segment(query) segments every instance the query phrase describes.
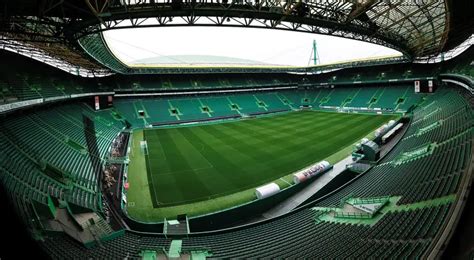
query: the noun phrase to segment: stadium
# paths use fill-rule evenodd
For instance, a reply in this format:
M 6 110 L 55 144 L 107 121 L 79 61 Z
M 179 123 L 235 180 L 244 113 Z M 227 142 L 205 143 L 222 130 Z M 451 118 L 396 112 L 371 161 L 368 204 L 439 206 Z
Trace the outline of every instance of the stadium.
M 2 230 L 3 238 L 0 259 L 17 258 L 23 254 L 18 248 L 52 259 L 168 259 L 285 258 L 296 259 L 373 258 L 472 259 L 474 255 L 474 199 L 471 191 L 474 175 L 474 7 L 469 0 L 398 1 L 394 0 L 294 1 L 83 0 L 9 0 L 1 2 L 0 27 L 0 173 L 2 201 L 2 224 L 13 231 Z M 235 57 L 236 49 L 228 48 L 222 56 L 217 45 L 210 55 L 182 53 L 158 57 L 144 56 L 128 63 L 121 55 L 132 56 L 133 45 L 122 40 L 129 47 L 119 52 L 108 35 L 112 32 L 165 28 L 170 32 L 193 27 L 205 28 L 197 34 L 212 44 L 220 35 L 205 36 L 204 31 L 216 32 L 222 28 L 243 31 L 258 30 L 289 34 L 315 35 L 379 46 L 395 51 L 401 55 L 352 59 L 321 64 L 315 40 L 311 50 L 310 64 L 298 66 L 278 62 L 270 63 L 254 57 Z M 275 56 L 283 55 L 268 43 L 266 49 Z M 242 38 L 252 48 L 265 44 Z M 170 36 L 166 41 L 179 46 Z

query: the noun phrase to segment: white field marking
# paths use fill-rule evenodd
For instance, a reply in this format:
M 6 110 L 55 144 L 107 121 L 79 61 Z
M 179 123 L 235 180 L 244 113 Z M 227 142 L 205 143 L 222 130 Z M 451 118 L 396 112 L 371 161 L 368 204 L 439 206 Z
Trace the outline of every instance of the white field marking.
M 204 150 L 204 146 L 201 142 L 201 149 L 199 150 L 198 151 L 201 157 L 203 157 L 208 164 L 210 166 L 207 168 L 214 168 L 213 164 L 207 159 L 205 155 L 202 154 L 202 153 Z
M 177 171 L 170 171 L 163 173 L 158 174 L 157 176 L 171 175 L 178 174 L 186 173 L 190 172 L 200 171 L 208 169 L 212 169 L 214 168 L 211 164 L 210 167 L 207 167 L 193 168 L 185 170 Z
M 287 181 L 282 178 L 284 177 L 282 177 L 279 179 L 290 185 L 293 185 Z
M 206 157 L 199 151 L 193 147 L 193 149 L 197 150 L 200 156 L 204 158 L 208 165 L 207 167 L 193 168 L 188 170 L 176 171 L 167 171 L 163 173 L 160 170 L 159 173 L 158 172 L 157 176 L 169 175 L 172 174 L 183 173 L 187 172 L 200 171 L 206 169 L 213 169 L 214 167 L 212 163 L 208 161 Z M 163 155 L 165 162 L 169 160 L 168 159 L 161 144 L 161 142 L 159 138 L 158 139 L 158 144 Z M 201 142 L 202 151 L 204 150 L 204 146 Z M 148 159 L 149 161 L 149 155 L 147 155 Z M 189 141 L 185 140 L 191 145 L 192 146 L 189 142 Z M 152 171 L 151 174 L 152 175 L 153 175 Z
M 153 190 L 155 190 L 154 183 L 153 172 L 151 171 L 151 167 L 146 167 L 146 171 L 148 172 L 149 170 L 149 174 L 151 177 L 151 183 Z M 145 162 L 145 164 L 149 166 L 149 151 L 146 155 Z M 158 201 L 156 197 L 156 192 L 153 192 L 154 195 L 153 198 L 155 202 L 159 202 Z M 164 155 L 164 152 L 162 148 L 161 147 L 161 143 L 159 138 L 158 141 L 161 149 Z M 144 135 L 144 132 L 143 133 Z M 147 175 L 148 177 L 148 174 Z
M 208 160 L 202 153 L 203 150 L 204 152 L 204 147 L 203 142 L 199 142 L 200 146 L 201 144 L 201 149 L 197 149 L 185 138 L 181 132 L 178 132 L 182 137 L 192 148 L 193 149 L 207 162 L 208 166 L 207 168 L 214 168 L 213 164 L 210 162 Z

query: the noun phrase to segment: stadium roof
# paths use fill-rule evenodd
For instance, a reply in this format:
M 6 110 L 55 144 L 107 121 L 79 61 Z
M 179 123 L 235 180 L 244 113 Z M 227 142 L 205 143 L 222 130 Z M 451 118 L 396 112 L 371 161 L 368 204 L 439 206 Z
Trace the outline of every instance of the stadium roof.
M 0 17 L 1 44 L 32 46 L 69 63 L 73 66 L 85 67 L 92 71 L 99 71 L 105 67 L 112 71 L 120 73 L 149 73 L 153 71 L 133 69 L 120 62 L 109 50 L 101 35 L 101 31 L 122 28 L 152 27 L 161 26 L 215 26 L 252 27 L 310 32 L 359 40 L 379 44 L 401 51 L 409 61 L 418 58 L 434 57 L 455 47 L 472 35 L 474 31 L 474 18 L 471 14 L 472 10 L 472 0 L 412 0 L 408 1 L 382 0 L 275 1 L 257 0 L 248 1 L 238 0 L 191 1 L 185 0 L 86 0 L 82 1 L 72 0 L 8 0 L 1 6 L 4 11 Z M 75 55 L 70 55 L 66 52 L 56 52 L 66 49 Z

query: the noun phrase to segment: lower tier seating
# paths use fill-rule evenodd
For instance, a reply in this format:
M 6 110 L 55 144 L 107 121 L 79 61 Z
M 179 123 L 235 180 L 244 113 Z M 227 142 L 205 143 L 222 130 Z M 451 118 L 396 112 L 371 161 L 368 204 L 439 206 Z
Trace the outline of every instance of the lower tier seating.
M 422 258 L 430 250 L 438 235 L 444 231 L 444 223 L 451 218 L 456 197 L 460 193 L 464 179 L 467 175 L 474 143 L 473 112 L 471 105 L 453 89 L 439 89 L 436 94 L 427 96 L 413 112 L 411 124 L 401 140 L 390 153 L 371 169 L 328 196 L 316 201 L 311 205 L 275 219 L 214 233 L 191 234 L 183 238 L 183 251 L 199 248 L 209 250 L 215 258 Z M 98 172 L 114 137 L 122 128 L 122 123 L 114 118 L 111 110 L 96 112 L 81 104 L 69 104 L 24 113 L 19 116 L 7 118 L 1 122 L 0 145 L 5 148 L 0 155 L 0 179 L 11 193 L 24 199 L 46 204 L 49 195 L 99 212 Z M 219 96 L 194 97 L 190 103 L 186 99 L 164 100 L 118 100 L 115 110 L 130 121 L 144 124 L 151 121 L 151 116 L 173 118 L 170 110 L 178 109 L 177 119 L 185 114 L 201 116 L 200 106 L 210 107 L 207 116 L 239 114 L 243 111 L 233 109 L 231 103 L 240 101 L 239 108 L 257 111 L 272 108 L 283 109 L 289 105 L 295 107 L 307 102 L 329 101 L 335 90 L 302 91 L 272 93 L 244 94 L 235 99 Z M 137 234 L 127 230 L 124 235 L 93 248 L 86 248 L 65 235 L 51 236 L 46 235 L 41 243 L 46 252 L 54 258 L 138 258 L 143 250 L 154 250 L 160 252 L 170 246 L 172 239 L 159 234 Z M 312 206 L 330 208 L 341 207 L 341 200 L 350 197 L 377 197 L 382 196 L 398 198 L 396 204 L 373 225 L 337 222 L 321 218 L 323 212 Z M 45 168 L 45 164 L 61 170 L 74 182 L 62 183 L 60 177 L 52 177 Z M 421 148 L 429 147 L 426 153 L 414 159 L 406 155 Z M 98 149 L 93 153 L 88 149 L 91 138 L 96 138 Z M 146 117 L 142 118 L 135 117 L 134 109 L 145 111 Z M 85 118 L 89 118 L 94 128 L 84 127 Z M 353 90 L 346 95 L 357 96 Z

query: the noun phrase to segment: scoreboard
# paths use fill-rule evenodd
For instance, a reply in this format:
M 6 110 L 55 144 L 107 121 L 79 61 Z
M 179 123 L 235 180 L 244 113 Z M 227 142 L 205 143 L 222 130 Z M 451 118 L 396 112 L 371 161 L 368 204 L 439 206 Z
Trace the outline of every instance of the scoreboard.
M 414 83 L 414 89 L 415 93 L 434 93 L 437 87 L 437 83 L 434 79 L 430 79 L 428 80 L 415 80 Z
M 95 95 L 97 96 L 93 96 L 91 101 L 92 105 L 92 108 L 95 110 L 107 109 L 108 108 L 113 107 L 113 95 Z

